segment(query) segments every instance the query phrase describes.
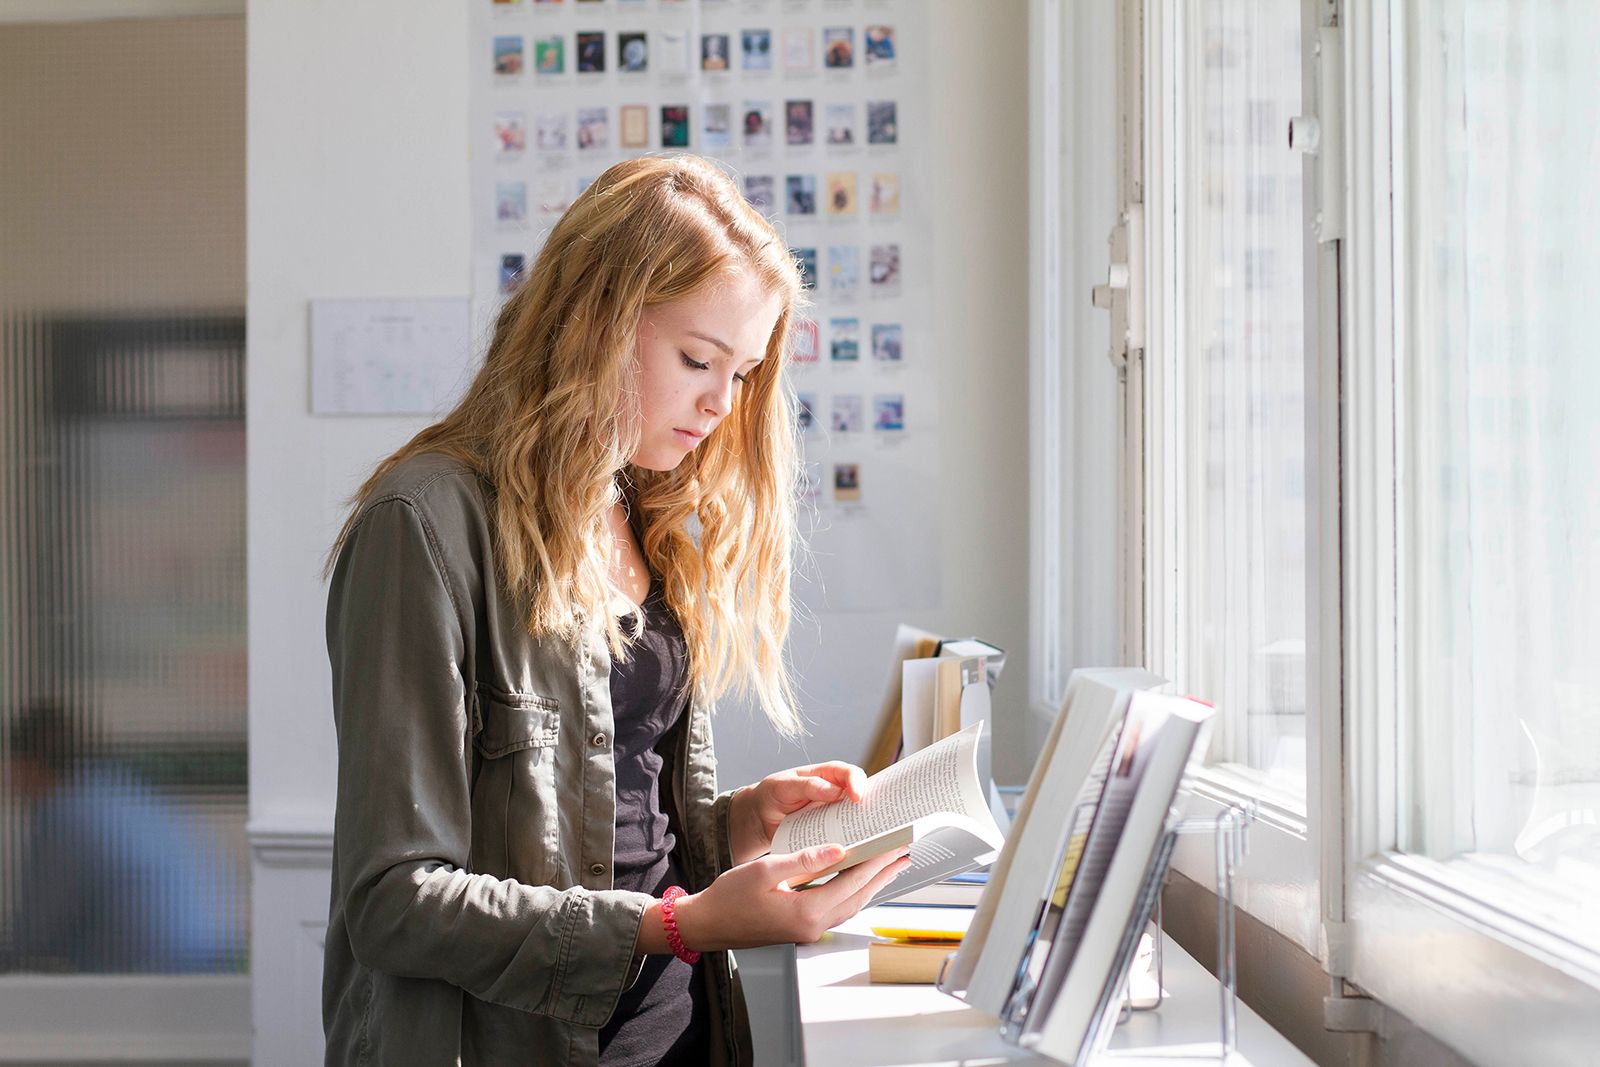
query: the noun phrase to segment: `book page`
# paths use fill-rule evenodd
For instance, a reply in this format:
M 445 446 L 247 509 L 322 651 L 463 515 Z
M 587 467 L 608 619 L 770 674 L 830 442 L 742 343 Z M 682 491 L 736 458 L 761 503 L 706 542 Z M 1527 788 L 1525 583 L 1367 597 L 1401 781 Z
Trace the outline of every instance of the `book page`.
M 862 802 L 856 803 L 847 799 L 808 808 L 787 817 L 780 823 L 772 842 L 772 852 L 793 852 L 821 844 L 836 843 L 850 846 L 910 823 L 921 817 L 943 812 L 960 814 L 986 827 L 994 823 L 976 773 L 976 756 L 981 724 L 976 724 L 895 763 L 867 780 Z
M 957 825 L 931 826 L 910 844 L 911 865 L 874 896 L 868 904 L 878 904 L 932 884 L 994 859 L 996 842 L 975 834 L 969 827 Z M 930 816 L 919 820 L 918 827 L 936 820 L 940 816 Z
M 1074 801 L 1071 811 L 1071 826 L 1058 876 L 1049 900 L 1050 907 L 1061 910 L 1066 907 L 1068 893 L 1075 875 L 1096 815 L 1107 794 L 1106 787 L 1121 735 L 1120 729 L 1108 732 L 1101 749 Z M 1108 857 L 1100 857 L 1096 862 L 1109 862 Z

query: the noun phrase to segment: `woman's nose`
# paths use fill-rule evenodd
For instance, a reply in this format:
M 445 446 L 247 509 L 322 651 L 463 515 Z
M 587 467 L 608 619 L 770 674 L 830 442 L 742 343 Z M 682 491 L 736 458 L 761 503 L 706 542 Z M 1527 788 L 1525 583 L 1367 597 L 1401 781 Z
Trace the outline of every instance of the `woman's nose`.
M 708 391 L 702 399 L 702 405 L 705 412 L 721 419 L 731 412 L 734 391 L 736 387 L 734 379 L 730 376 L 722 381 L 721 388 Z

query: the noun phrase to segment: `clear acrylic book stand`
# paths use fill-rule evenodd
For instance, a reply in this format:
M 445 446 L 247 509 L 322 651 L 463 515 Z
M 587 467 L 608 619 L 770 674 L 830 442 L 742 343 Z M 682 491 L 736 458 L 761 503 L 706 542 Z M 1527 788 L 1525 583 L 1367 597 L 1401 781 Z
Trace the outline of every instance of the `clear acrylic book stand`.
M 1226 1064 L 1235 1050 L 1237 1038 L 1237 961 L 1234 892 L 1235 868 L 1248 852 L 1248 829 L 1257 814 L 1254 804 L 1234 804 L 1213 818 L 1184 820 L 1165 833 L 1145 875 L 1131 921 L 1116 954 L 1111 980 L 1107 982 L 1089 1032 L 1073 1067 L 1087 1067 L 1092 1060 L 1115 1059 L 1119 1053 L 1105 1049 L 1115 1026 L 1129 1019 L 1133 1012 L 1158 1010 L 1161 998 L 1146 1004 L 1135 1004 L 1129 975 L 1142 933 L 1153 919 L 1155 926 L 1153 966 L 1156 989 L 1165 990 L 1160 897 L 1178 835 L 1208 833 L 1214 836 L 1217 913 L 1217 963 L 1219 1027 L 1219 1062 Z M 1028 1005 L 1024 999 L 1016 999 L 1002 1018 L 1001 1035 L 1010 1043 L 1021 1044 Z

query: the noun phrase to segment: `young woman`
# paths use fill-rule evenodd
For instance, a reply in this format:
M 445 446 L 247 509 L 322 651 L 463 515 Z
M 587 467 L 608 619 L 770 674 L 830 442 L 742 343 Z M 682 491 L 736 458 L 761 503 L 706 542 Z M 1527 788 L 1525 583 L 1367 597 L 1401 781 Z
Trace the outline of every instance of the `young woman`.
M 334 862 L 323 980 L 328 1064 L 571 1064 L 750 1063 L 742 1000 L 726 949 L 812 939 L 859 908 L 910 862 L 897 854 L 863 864 L 808 892 L 788 888 L 839 859 L 838 845 L 766 856 L 778 820 L 813 801 L 859 796 L 863 772 L 842 762 L 800 768 L 718 795 L 710 729 L 712 702 L 732 687 L 752 696 L 782 732 L 799 730 L 783 663 L 796 455 L 782 367 L 802 296 L 799 273 L 782 240 L 716 167 L 692 157 L 621 162 L 602 175 L 557 224 L 526 281 L 502 310 L 483 366 L 458 407 L 377 466 L 334 547 L 327 627 L 340 755 Z

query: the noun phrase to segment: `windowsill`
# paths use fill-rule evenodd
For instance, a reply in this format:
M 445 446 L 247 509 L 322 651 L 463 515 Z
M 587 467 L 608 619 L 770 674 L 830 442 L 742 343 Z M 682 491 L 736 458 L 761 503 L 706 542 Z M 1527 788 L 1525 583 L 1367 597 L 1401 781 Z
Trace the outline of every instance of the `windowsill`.
M 1412 855 L 1389 853 L 1365 861 L 1357 871 L 1357 884 L 1368 886 L 1368 896 L 1402 895 L 1437 911 L 1442 919 L 1527 956 L 1532 965 L 1554 969 L 1591 989 L 1600 1014 L 1600 951 L 1575 943 L 1566 932 L 1546 926 L 1541 917 L 1529 914 L 1524 894 L 1512 894 L 1504 883 L 1486 891 L 1486 879 L 1471 861 L 1444 863 Z
M 1448 872 L 1448 881 L 1469 890 L 1472 896 L 1504 918 L 1503 926 L 1514 921 L 1516 929 L 1538 930 L 1540 943 L 1552 938 L 1560 947 L 1557 957 L 1563 961 L 1561 966 L 1594 976 L 1600 984 L 1600 916 L 1594 907 L 1595 896 L 1576 891 L 1576 887 L 1560 880 L 1559 875 L 1512 857 L 1485 853 L 1460 856 L 1439 864 Z
M 1356 869 L 1347 900 L 1350 980 L 1439 1039 L 1486 1062 L 1578 1062 L 1593 1053 L 1594 1019 L 1600 1016 L 1600 955 L 1530 920 L 1526 910 L 1495 894 L 1484 895 L 1481 878 L 1466 874 L 1455 865 L 1402 854 L 1386 853 L 1368 859 Z
M 1304 791 L 1292 792 L 1264 774 L 1233 764 L 1210 764 L 1198 769 L 1192 777 L 1196 794 L 1208 796 L 1222 804 L 1253 802 L 1257 809 L 1257 823 L 1266 822 L 1284 831 L 1303 838 L 1307 836 L 1308 811 Z
M 1305 802 L 1266 781 L 1242 775 L 1226 766 L 1211 765 L 1197 770 L 1190 781 L 1185 813 L 1190 821 L 1212 820 L 1233 805 L 1255 805 L 1256 818 L 1247 833 L 1248 851 L 1234 873 L 1234 900 L 1241 910 L 1316 959 L 1323 959 L 1317 856 L 1309 836 Z M 1213 890 L 1217 883 L 1214 837 L 1205 833 L 1181 834 L 1173 858 L 1173 868 L 1195 883 Z
M 1327 976 L 1317 958 L 1266 924 L 1245 913 L 1236 920 L 1236 938 L 1240 999 L 1311 1058 L 1320 1063 L 1356 1063 L 1357 1037 L 1327 1031 L 1323 1025 L 1322 1000 L 1329 988 Z M 1214 975 L 1217 969 L 1217 901 L 1209 881 L 1199 882 L 1177 873 L 1170 876 L 1162 896 L 1164 930 Z
M 1258 818 L 1268 818 L 1304 836 L 1308 815 L 1304 783 L 1297 789 L 1287 788 L 1280 779 L 1246 766 L 1228 763 L 1214 763 L 1201 768 L 1196 775 L 1196 780 L 1205 783 L 1207 788 L 1234 798 L 1253 798 L 1258 806 Z

